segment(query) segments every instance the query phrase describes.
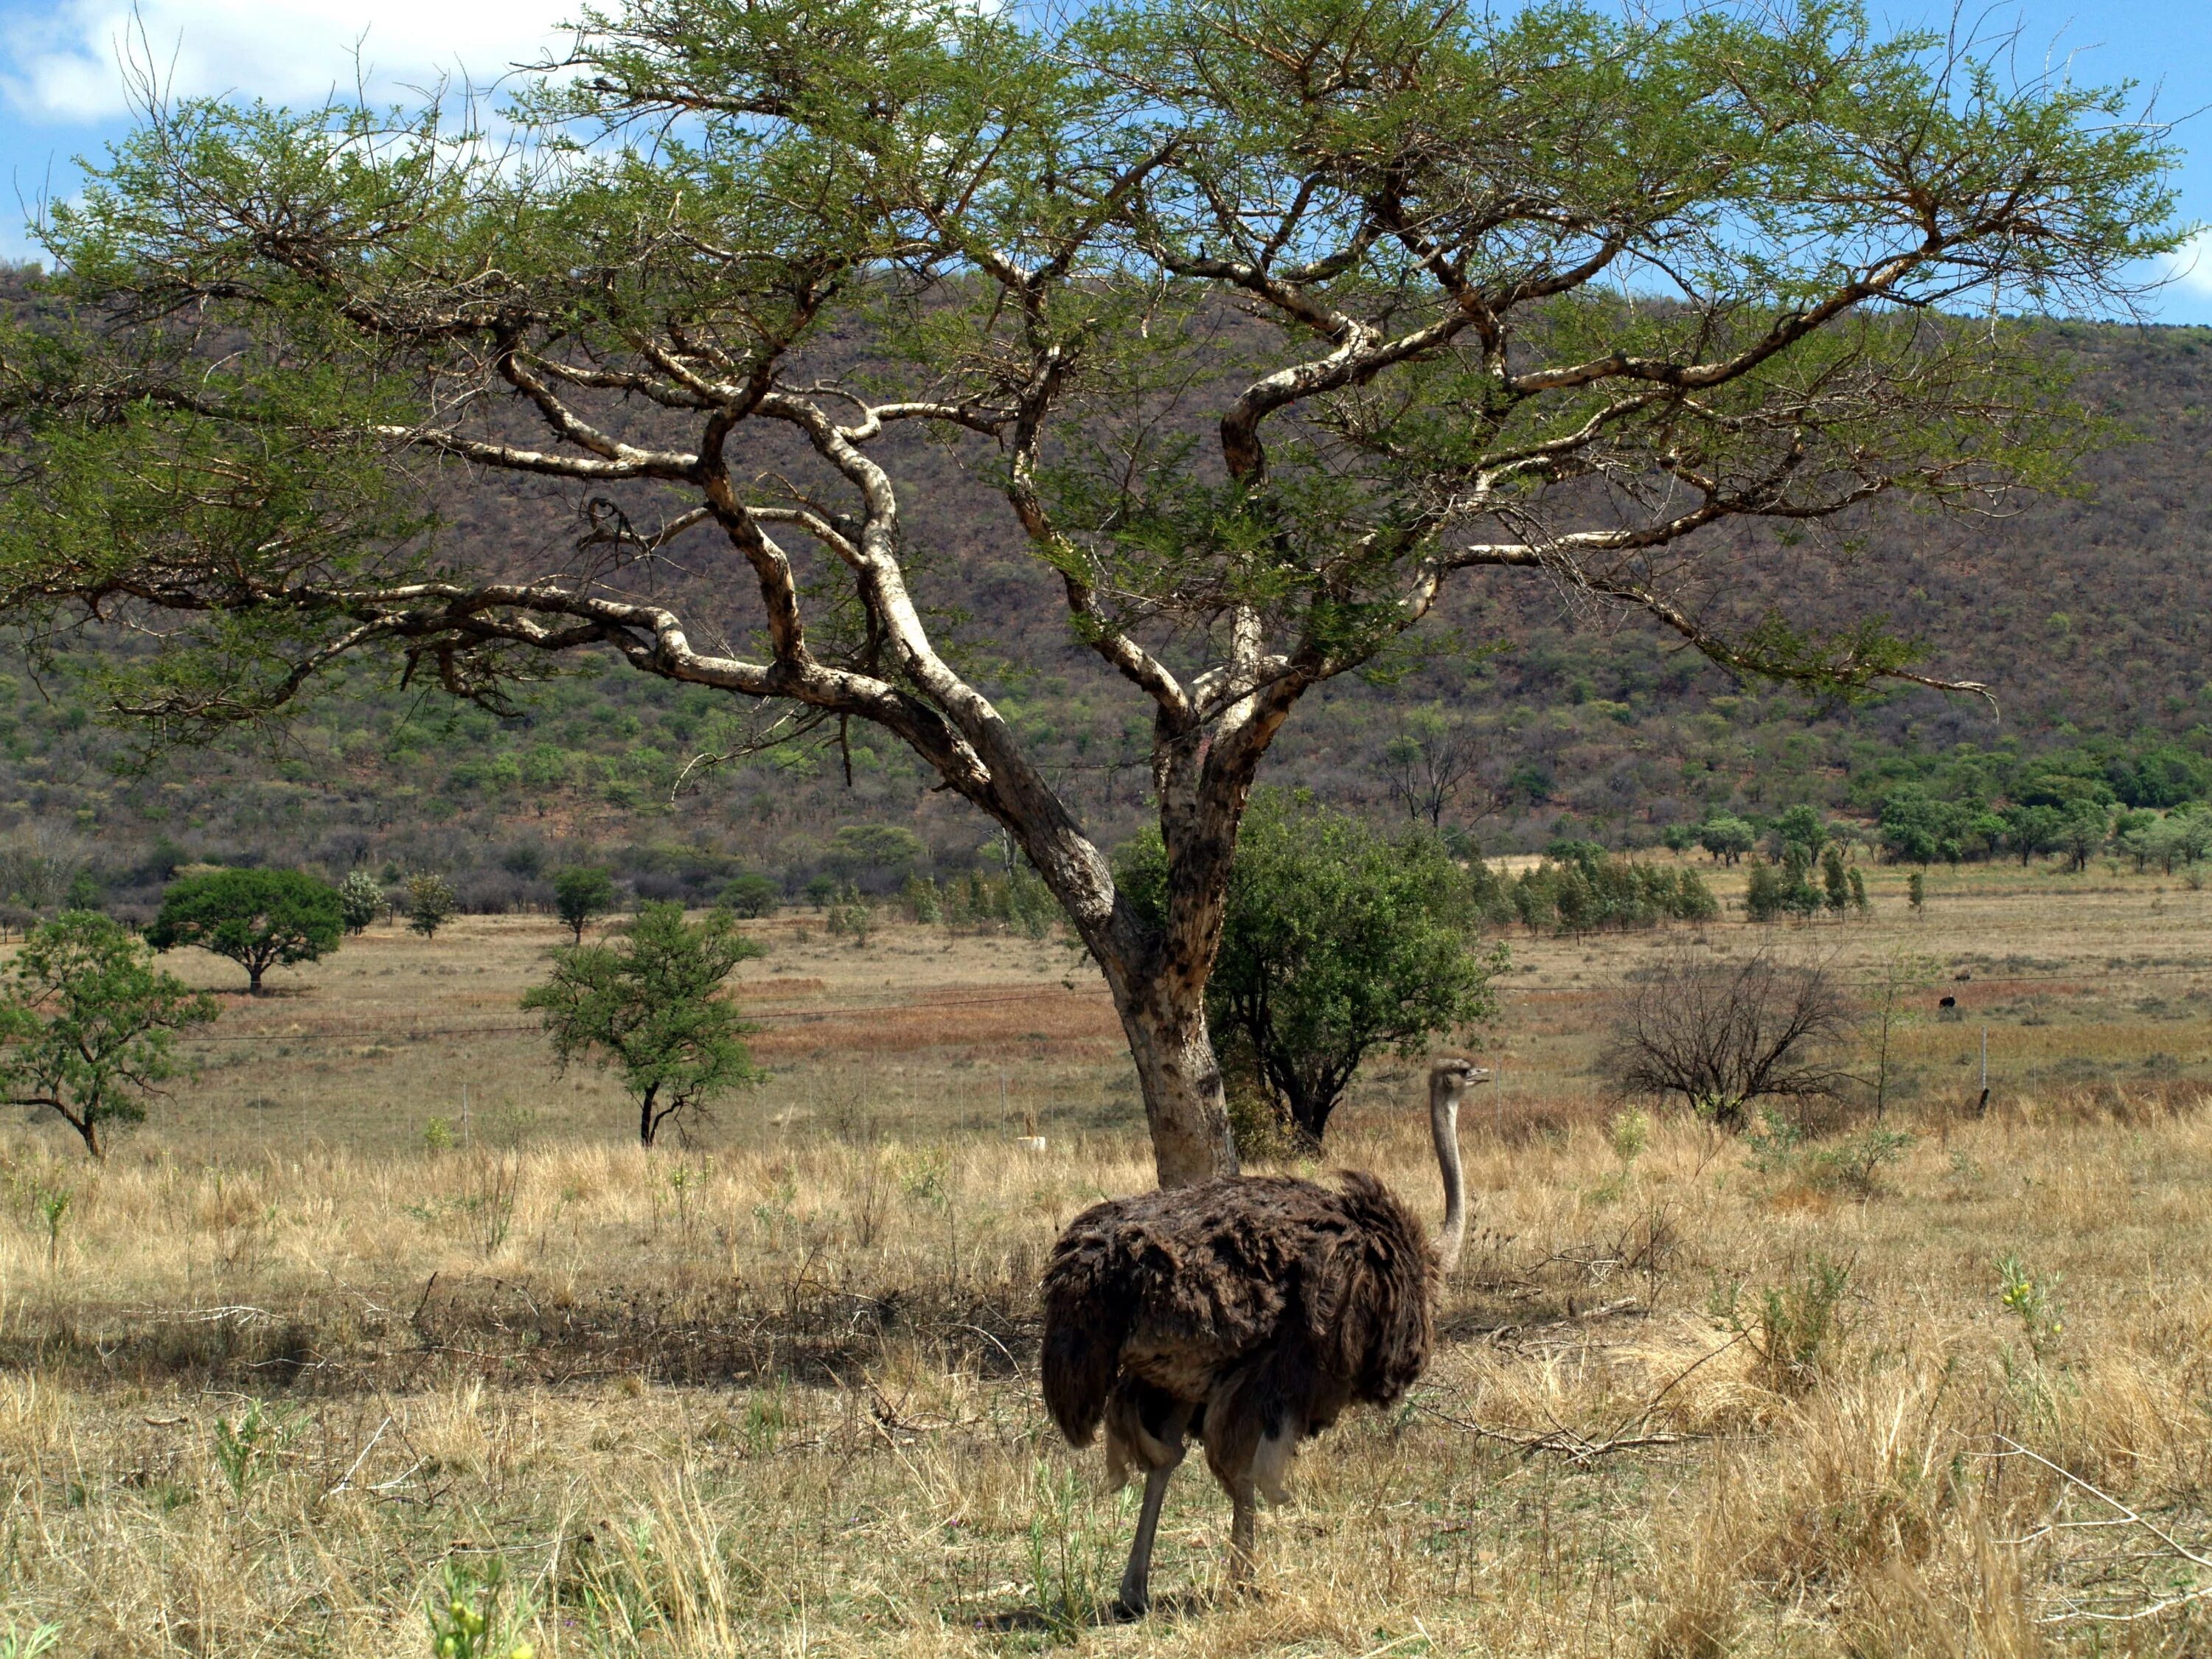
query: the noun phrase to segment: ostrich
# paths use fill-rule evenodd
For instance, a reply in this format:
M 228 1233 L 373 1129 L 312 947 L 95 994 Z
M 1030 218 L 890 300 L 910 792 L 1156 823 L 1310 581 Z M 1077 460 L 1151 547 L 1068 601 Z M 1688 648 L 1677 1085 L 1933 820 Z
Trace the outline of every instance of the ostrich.
M 1102 1202 L 1073 1218 L 1057 1243 L 1043 1278 L 1042 1391 L 1048 1411 L 1072 1445 L 1086 1446 L 1104 1423 L 1109 1477 L 1118 1486 L 1137 1468 L 1145 1472 L 1144 1499 L 1116 1608 L 1132 1618 L 1147 1610 L 1150 1559 L 1164 1491 L 1191 1436 L 1203 1440 L 1208 1465 L 1233 1502 L 1229 1570 L 1232 1586 L 1248 1583 L 1253 1566 L 1255 1489 L 1278 1503 L 1297 1443 L 1330 1425 L 1348 1402 L 1393 1403 L 1419 1375 L 1430 1356 L 1437 1286 L 1456 1262 L 1465 1232 L 1465 1199 L 1456 1121 L 1467 1085 L 1490 1074 L 1462 1058 L 1439 1060 L 1430 1072 L 1431 1123 L 1445 1194 L 1443 1224 L 1433 1247 L 1406 1206 L 1372 1174 L 1346 1170 L 1334 1187 L 1282 1176 L 1232 1178 Z

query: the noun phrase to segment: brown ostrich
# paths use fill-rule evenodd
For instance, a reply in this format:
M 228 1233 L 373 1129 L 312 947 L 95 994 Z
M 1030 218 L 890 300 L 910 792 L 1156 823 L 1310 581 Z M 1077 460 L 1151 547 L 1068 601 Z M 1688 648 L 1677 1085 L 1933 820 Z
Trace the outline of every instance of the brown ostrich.
M 1348 1402 L 1393 1403 L 1420 1374 L 1430 1357 L 1437 1287 L 1455 1265 L 1464 1237 L 1466 1206 L 1456 1121 L 1466 1086 L 1490 1075 L 1462 1058 L 1440 1060 L 1430 1072 L 1430 1118 L 1446 1199 L 1443 1227 L 1433 1246 L 1408 1209 L 1371 1174 L 1347 1170 L 1334 1187 L 1282 1176 L 1232 1178 L 1107 1201 L 1075 1217 L 1058 1240 L 1043 1279 L 1042 1391 L 1048 1411 L 1073 1445 L 1086 1446 L 1104 1423 L 1109 1475 L 1117 1486 L 1138 1468 L 1146 1474 L 1142 1508 L 1116 1606 L 1127 1617 L 1147 1609 L 1150 1559 L 1164 1490 L 1192 1436 L 1204 1441 L 1207 1463 L 1234 1505 L 1228 1569 L 1233 1586 L 1248 1583 L 1253 1565 L 1255 1491 L 1277 1502 L 1298 1442 L 1329 1426 Z

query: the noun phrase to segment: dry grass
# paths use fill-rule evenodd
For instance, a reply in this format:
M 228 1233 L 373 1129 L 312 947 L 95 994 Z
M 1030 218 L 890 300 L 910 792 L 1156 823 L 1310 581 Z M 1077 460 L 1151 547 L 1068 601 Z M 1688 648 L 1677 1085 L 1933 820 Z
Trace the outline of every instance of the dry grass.
M 1588 1074 L 1606 989 L 1645 957 L 1647 939 L 1524 943 L 1497 1056 L 1504 1078 L 1470 1128 L 1479 1231 L 1449 1298 L 1443 1352 L 1405 1409 L 1347 1420 L 1300 1459 L 1295 1502 L 1264 1523 L 1265 1594 L 1224 1600 L 1217 1570 L 1226 1507 L 1195 1468 L 1172 1493 L 1158 1570 L 1167 1605 L 1141 1629 L 1094 1624 L 1133 1512 L 1048 1435 L 1027 1377 L 1036 1269 L 1058 1225 L 1084 1202 L 1149 1178 L 1109 1014 L 1058 947 L 897 931 L 861 951 L 779 924 L 747 989 L 776 1078 L 696 1146 L 641 1154 L 604 1079 L 549 1076 L 512 1008 L 553 931 L 541 923 L 472 921 L 434 944 L 375 935 L 299 977 L 300 994 L 233 1007 L 203 1077 L 97 1173 L 45 1127 L 11 1131 L 0 1199 L 0 1624 L 58 1621 L 70 1655 L 422 1655 L 422 1601 L 448 1561 L 506 1560 L 540 1655 L 993 1654 L 1058 1646 L 1147 1653 L 1996 1656 L 2199 1653 L 2212 1645 L 2211 1597 L 2130 1618 L 2212 1579 L 2185 1558 L 2212 1535 L 2212 1153 L 2203 895 L 2103 872 L 2075 884 L 2001 869 L 1940 879 L 1923 923 L 1878 887 L 1884 921 L 1809 936 L 1863 972 L 1902 946 L 1936 956 L 1961 1013 L 1905 1032 L 1909 1147 L 1868 1196 L 1668 1120 L 1624 1168 Z M 1429 1199 L 1434 1182 L 1406 1069 L 1380 1067 L 1345 1114 L 1334 1152 Z M 1847 1267 L 1825 1338 L 1780 1364 L 1824 1265 Z M 2051 1297 L 2038 1323 L 2000 1303 L 1999 1257 L 2014 1255 Z M 1969 1117 L 1978 1043 L 1990 1024 L 1996 1108 Z M 426 1150 L 427 1120 L 459 1116 L 470 1086 L 470 1145 Z M 37 1194 L 73 1193 L 51 1234 Z M 1009 1146 L 1034 1124 L 1045 1154 Z

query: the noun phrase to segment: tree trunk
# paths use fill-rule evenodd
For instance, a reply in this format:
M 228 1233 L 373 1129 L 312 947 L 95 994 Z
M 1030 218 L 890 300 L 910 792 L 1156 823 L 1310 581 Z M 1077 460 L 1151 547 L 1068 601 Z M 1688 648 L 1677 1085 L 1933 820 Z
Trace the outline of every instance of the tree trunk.
M 255 996 L 264 995 L 263 977 L 265 965 L 257 963 L 247 963 L 246 966 L 249 973 L 249 994 Z
M 1237 1153 L 1229 1127 L 1223 1082 L 1205 1016 L 1202 986 L 1186 992 L 1157 975 L 1123 988 L 1118 975 L 1109 974 L 1125 1033 L 1138 1073 L 1154 1152 L 1158 1180 L 1162 1188 L 1184 1186 L 1238 1172 Z
M 641 1099 L 639 1131 L 641 1146 L 649 1149 L 654 1143 L 657 1121 L 654 1113 L 654 1103 L 657 1086 L 647 1088 Z
M 89 1155 L 95 1162 L 105 1163 L 105 1151 L 100 1143 L 97 1119 L 88 1115 L 82 1121 L 71 1120 L 72 1127 L 77 1129 Z

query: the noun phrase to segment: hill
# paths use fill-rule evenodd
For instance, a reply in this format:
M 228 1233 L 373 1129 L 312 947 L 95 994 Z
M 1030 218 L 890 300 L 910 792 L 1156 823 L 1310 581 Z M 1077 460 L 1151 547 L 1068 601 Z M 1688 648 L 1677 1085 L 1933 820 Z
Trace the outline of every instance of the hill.
M 1808 561 L 1747 537 L 1736 550 L 1723 608 L 1745 621 L 1772 608 L 1813 629 L 1873 612 L 1923 643 L 1930 665 L 1990 684 L 1994 702 L 1905 689 L 1842 707 L 1733 680 L 1635 615 L 1591 610 L 1516 573 L 1463 588 L 1424 656 L 1315 693 L 1278 745 L 1267 777 L 1376 813 L 1410 807 L 1425 761 L 1445 750 L 1467 776 L 1433 815 L 1504 852 L 1569 835 L 1634 847 L 1716 809 L 1770 815 L 1799 801 L 1866 816 L 1899 782 L 1997 801 L 2048 769 L 2109 779 L 2123 799 L 2146 762 L 2197 794 L 2212 775 L 2211 492 L 2203 466 L 2212 398 L 2212 331 L 2051 325 L 2049 348 L 2079 365 L 2084 401 L 2131 435 L 2087 457 L 2080 495 L 2025 501 L 2006 516 L 1958 520 L 1887 509 L 1835 528 Z M 939 793 L 895 744 L 857 730 L 714 765 L 700 760 L 741 747 L 750 711 L 601 662 L 551 682 L 512 719 L 360 674 L 332 683 L 283 734 L 255 745 L 137 757 L 137 734 L 102 722 L 90 684 L 100 654 L 131 642 L 88 635 L 36 665 L 18 655 L 0 720 L 0 888 L 87 862 L 117 902 L 143 903 L 178 862 L 202 860 L 447 870 L 473 908 L 540 901 L 548 868 L 576 857 L 610 859 L 641 891 L 699 898 L 742 867 L 768 869 L 795 888 L 824 867 L 830 834 L 847 822 L 898 822 L 920 832 L 941 868 L 994 859 L 990 825 Z M 1056 594 L 1024 554 L 1000 501 L 949 450 L 918 445 L 896 459 L 915 489 L 921 597 L 1109 840 L 1146 816 L 1141 710 L 1070 635 Z M 526 565 L 574 541 L 580 502 L 551 490 L 453 497 L 448 530 Z M 647 573 L 714 611 L 717 570 Z

